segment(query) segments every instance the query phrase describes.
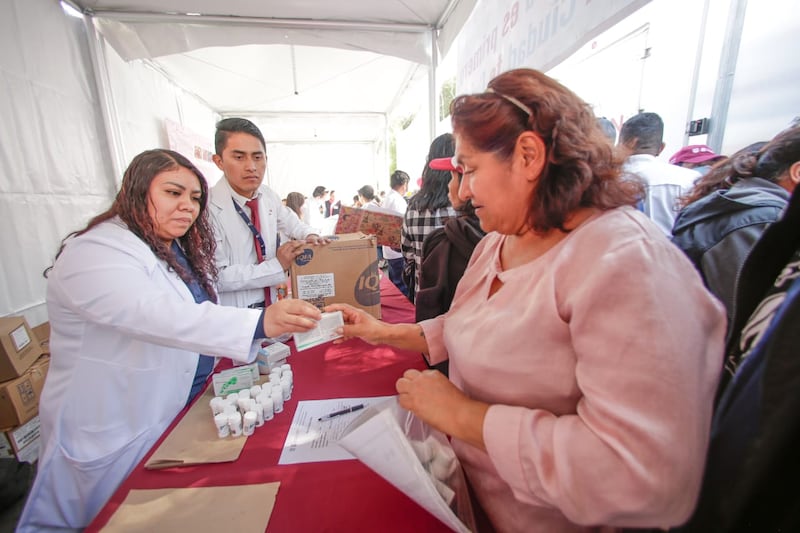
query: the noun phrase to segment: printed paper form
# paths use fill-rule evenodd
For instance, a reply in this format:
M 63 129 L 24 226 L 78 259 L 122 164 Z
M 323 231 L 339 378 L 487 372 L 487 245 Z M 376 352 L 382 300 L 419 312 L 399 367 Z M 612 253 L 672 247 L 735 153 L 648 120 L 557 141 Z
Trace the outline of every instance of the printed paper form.
M 337 442 L 348 426 L 362 411 L 356 411 L 319 422 L 319 418 L 334 412 L 359 404 L 364 404 L 365 408 L 394 397 L 384 396 L 383 397 L 349 398 L 299 401 L 278 464 L 290 464 L 355 459 L 355 457 L 339 446 Z

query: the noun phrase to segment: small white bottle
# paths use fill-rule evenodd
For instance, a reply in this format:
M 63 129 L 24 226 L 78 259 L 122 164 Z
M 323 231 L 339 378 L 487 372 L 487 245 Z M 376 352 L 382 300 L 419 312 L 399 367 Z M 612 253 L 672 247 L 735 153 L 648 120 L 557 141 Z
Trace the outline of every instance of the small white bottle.
M 228 423 L 228 416 L 223 413 L 219 413 L 214 416 L 214 421 L 218 432 L 218 436 L 220 439 L 228 437 L 230 434 L 230 427 Z
M 283 410 L 283 394 L 282 389 L 279 384 L 277 388 L 273 387 L 271 394 L 271 398 L 273 403 L 273 409 L 275 414 L 281 413 Z
M 282 397 L 284 402 L 291 400 L 291 382 L 287 380 L 282 379 L 281 381 Z
M 283 363 L 280 368 L 282 374 L 288 371 L 291 371 L 291 365 L 287 363 Z
M 244 414 L 243 420 L 243 433 L 245 436 L 249 436 L 253 434 L 255 429 L 257 418 L 256 412 L 249 411 Z
M 249 399 L 251 398 L 251 394 L 249 388 L 247 389 L 243 389 L 239 391 L 238 390 L 238 395 L 239 399 Z
M 274 405 L 273 401 L 271 397 L 264 394 L 263 399 L 261 403 L 263 410 L 263 416 L 265 421 L 273 420 L 274 416 Z
M 237 437 L 241 435 L 243 430 L 242 423 L 242 416 L 238 411 L 228 416 L 228 422 L 232 436 Z
M 249 410 L 249 404 L 250 400 L 249 398 L 245 399 L 240 397 L 237 402 L 237 405 L 239 412 L 243 414 Z M 249 395 L 249 390 L 248 393 Z
M 225 401 L 223 398 L 216 396 L 210 400 L 209 404 L 212 411 L 215 416 L 223 412 L 224 411 Z
M 261 392 L 263 388 L 259 385 L 253 385 L 250 389 L 250 397 L 256 399 Z
M 235 405 L 238 400 L 239 396 L 238 393 L 230 393 L 226 398 L 227 401 Z
M 260 427 L 264 425 L 264 413 L 263 408 L 264 406 L 260 403 L 253 403 L 253 411 L 256 415 L 256 427 Z

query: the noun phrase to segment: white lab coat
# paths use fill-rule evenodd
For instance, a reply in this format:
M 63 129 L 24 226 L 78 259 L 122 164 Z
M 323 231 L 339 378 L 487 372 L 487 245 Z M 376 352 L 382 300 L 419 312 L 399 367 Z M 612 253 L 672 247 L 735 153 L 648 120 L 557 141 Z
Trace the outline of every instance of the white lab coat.
M 216 239 L 216 263 L 219 270 L 218 290 L 221 305 L 243 307 L 265 300 L 263 288 L 286 282 L 286 274 L 276 257 L 277 237 L 278 231 L 295 239 L 305 240 L 309 234 L 319 234 L 319 229 L 311 227 L 302 222 L 292 210 L 283 205 L 277 194 L 262 185 L 259 191 L 259 218 L 261 226 L 261 234 L 266 246 L 267 259 L 258 264 L 252 232 L 233 206 L 232 198 L 236 197 L 244 212 L 250 217 L 250 209 L 243 205 L 246 199 L 232 190 L 224 177 L 211 189 L 209 209 Z M 273 293 L 272 300 L 277 298 Z
M 252 338 L 262 311 L 219 306 L 207 301 L 197 305 L 185 283 L 138 238 L 116 219 L 100 224 L 88 232 L 69 241 L 50 274 L 47 287 L 47 301 L 51 332 L 51 363 L 40 402 L 42 444 L 38 473 L 19 524 L 19 532 L 80 529 L 86 526 L 186 404 L 200 354 L 230 357 L 243 362 L 255 360 L 257 345 Z

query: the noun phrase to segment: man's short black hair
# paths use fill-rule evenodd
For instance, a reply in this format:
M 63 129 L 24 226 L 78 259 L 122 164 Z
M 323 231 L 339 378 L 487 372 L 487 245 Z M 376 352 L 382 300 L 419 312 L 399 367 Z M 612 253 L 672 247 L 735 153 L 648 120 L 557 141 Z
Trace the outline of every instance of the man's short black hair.
M 409 175 L 405 172 L 401 170 L 396 170 L 391 174 L 390 179 L 390 186 L 392 189 L 396 189 L 406 184 L 410 181 Z
M 661 118 L 658 114 L 650 112 L 644 112 L 636 115 L 624 122 L 620 132 L 619 142 L 633 149 L 634 153 L 644 154 L 658 155 L 662 149 L 664 124 Z
M 312 194 L 312 196 L 316 198 L 321 197 L 327 192 L 328 192 L 326 188 L 323 186 L 316 186 Z
M 255 137 L 261 142 L 262 148 L 266 149 L 266 145 L 264 137 L 260 130 L 255 124 L 248 120 L 243 118 L 234 117 L 221 120 L 216 124 L 215 143 L 215 150 L 216 154 L 221 156 L 227 142 L 228 138 L 231 133 L 246 133 Z

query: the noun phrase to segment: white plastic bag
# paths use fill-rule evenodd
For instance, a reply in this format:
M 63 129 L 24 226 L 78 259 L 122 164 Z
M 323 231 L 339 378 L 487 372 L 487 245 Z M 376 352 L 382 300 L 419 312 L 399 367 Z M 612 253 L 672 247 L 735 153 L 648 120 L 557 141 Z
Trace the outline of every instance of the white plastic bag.
M 446 436 L 441 432 L 430 427 L 408 411 L 399 406 L 394 398 L 369 408 L 349 425 L 339 442 L 342 447 L 455 531 L 466 533 L 475 530 L 475 523 L 465 478 L 459 462 Z

